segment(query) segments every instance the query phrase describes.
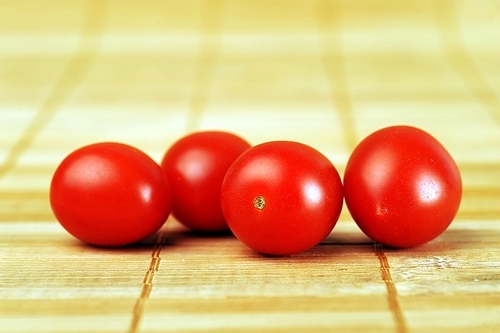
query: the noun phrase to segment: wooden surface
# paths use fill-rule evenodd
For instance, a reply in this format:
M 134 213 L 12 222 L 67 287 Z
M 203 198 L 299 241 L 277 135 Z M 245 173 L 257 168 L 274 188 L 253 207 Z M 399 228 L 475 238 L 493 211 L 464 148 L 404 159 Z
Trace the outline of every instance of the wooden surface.
M 163 1 L 0 1 L 0 332 L 237 332 L 500 332 L 500 3 L 496 1 Z M 54 219 L 48 203 L 48 188 L 54 168 L 72 150 L 90 143 L 110 140 L 128 143 L 142 149 L 158 162 L 169 145 L 185 133 L 206 128 L 235 131 L 255 144 L 276 139 L 298 140 L 321 150 L 342 171 L 355 144 L 377 128 L 394 124 L 409 124 L 428 130 L 447 147 L 461 167 L 464 185 L 463 203 L 455 221 L 441 237 L 418 248 L 395 251 L 372 244 L 357 228 L 345 209 L 335 230 L 321 245 L 300 255 L 275 259 L 255 254 L 230 236 L 210 238 L 186 232 L 171 218 L 159 234 L 138 245 L 123 249 L 105 250 L 84 245 L 67 234 Z

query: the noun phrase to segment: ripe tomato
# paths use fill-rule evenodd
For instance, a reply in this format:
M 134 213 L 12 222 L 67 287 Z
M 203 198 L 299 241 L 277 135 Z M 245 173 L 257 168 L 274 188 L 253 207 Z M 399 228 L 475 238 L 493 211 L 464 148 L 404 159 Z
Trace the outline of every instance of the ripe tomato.
M 218 131 L 204 131 L 190 134 L 180 139 L 169 148 L 162 160 L 161 165 L 165 171 L 172 189 L 173 200 L 172 215 L 180 222 L 192 229 L 204 231 L 220 231 L 229 229 L 222 213 L 220 198 L 220 193 L 222 182 L 228 168 L 238 156 L 250 147 L 249 143 L 234 134 Z
M 60 223 L 70 234 L 87 243 L 102 246 L 121 246 L 139 241 L 155 233 L 165 222 L 170 212 L 171 202 L 171 195 L 167 179 L 160 166 L 144 153 L 128 145 L 106 142 L 83 147 L 71 153 L 63 160 L 54 173 L 50 188 L 50 201 L 53 212 Z
M 394 247 L 412 247 L 428 242 L 444 232 L 455 217 L 461 201 L 462 185 L 459 169 L 448 152 L 434 137 L 417 128 L 405 126 L 392 126 L 375 132 L 364 139 L 354 150 L 347 163 L 344 176 L 344 187 L 346 204 L 354 220 L 365 234 L 377 242 Z
M 332 230 L 338 219 L 342 208 L 343 194 L 341 179 L 333 164 L 323 155 L 315 149 L 301 143 L 286 141 L 275 141 L 254 146 L 241 155 L 230 167 L 224 179 L 221 192 L 222 208 L 229 226 L 237 238 L 252 249 L 265 254 L 278 255 L 287 255 L 299 253 L 313 247 L 323 240 Z

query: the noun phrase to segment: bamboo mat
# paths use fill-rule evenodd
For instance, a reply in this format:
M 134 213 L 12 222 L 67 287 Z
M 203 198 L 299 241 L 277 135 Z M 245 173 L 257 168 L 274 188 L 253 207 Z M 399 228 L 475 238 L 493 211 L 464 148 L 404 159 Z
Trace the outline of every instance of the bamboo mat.
M 496 1 L 208 1 L 0 1 L 0 332 L 400 332 L 500 332 L 500 3 Z M 57 165 L 71 150 L 97 141 L 118 141 L 134 145 L 159 161 L 168 146 L 184 134 L 205 128 L 234 131 L 255 144 L 271 140 L 286 139 L 307 143 L 327 155 L 342 173 L 353 146 L 372 131 L 392 124 L 410 124 L 425 129 L 439 139 L 455 158 L 463 174 L 464 194 L 460 212 L 450 228 L 436 240 L 411 250 L 391 250 L 372 243 L 358 230 L 345 208 L 334 231 L 322 244 L 300 255 L 280 259 L 257 255 L 229 236 L 211 238 L 187 232 L 171 218 L 157 235 L 134 247 L 108 250 L 86 246 L 69 236 L 53 218 L 48 201 L 48 184 Z

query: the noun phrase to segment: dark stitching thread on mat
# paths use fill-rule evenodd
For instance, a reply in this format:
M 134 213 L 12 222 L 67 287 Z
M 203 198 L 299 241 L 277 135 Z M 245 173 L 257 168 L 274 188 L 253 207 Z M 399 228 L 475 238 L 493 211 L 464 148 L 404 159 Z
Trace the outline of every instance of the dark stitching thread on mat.
M 354 123 L 354 112 L 351 97 L 349 91 L 345 62 L 340 35 L 341 26 L 340 17 L 340 5 L 335 1 L 318 1 L 317 6 L 317 17 L 321 34 L 322 61 L 326 72 L 330 88 L 330 93 L 334 107 L 336 108 L 341 123 L 341 127 L 346 145 L 351 150 L 355 147 L 357 140 L 356 131 Z
M 166 232 L 159 233 L 152 253 L 149 267 L 145 274 L 143 279 L 141 292 L 139 298 L 137 299 L 133 309 L 133 315 L 130 326 L 128 332 L 133 333 L 137 332 L 144 312 L 144 306 L 146 301 L 148 300 L 153 287 L 153 281 L 155 273 L 159 270 L 161 259 L 160 255 L 164 244 L 166 243 Z
M 453 69 L 462 79 L 474 97 L 480 104 L 490 115 L 499 126 L 500 124 L 500 101 L 496 94 L 482 74 L 471 55 L 468 51 L 461 36 L 459 24 L 457 17 L 456 1 L 438 1 L 433 3 L 434 18 L 439 31 L 441 35 L 441 39 L 445 55 L 450 63 Z
M 9 172 L 15 165 L 20 157 L 32 144 L 36 138 L 61 108 L 82 81 L 89 71 L 95 60 L 106 18 L 107 2 L 97 0 L 87 1 L 87 6 L 82 31 L 81 39 L 78 51 L 71 59 L 68 65 L 52 88 L 48 96 L 43 102 L 34 118 L 29 123 L 19 139 L 10 150 L 5 161 L 0 167 L 0 178 Z
M 221 45 L 220 33 L 223 16 L 224 2 L 221 0 L 208 0 L 204 2 L 202 9 L 202 16 L 201 33 L 202 37 L 200 45 L 200 50 L 195 65 L 193 83 L 193 88 L 189 102 L 189 114 L 186 132 L 190 132 L 199 128 L 200 123 L 204 112 L 207 107 L 210 90 L 215 77 L 219 61 L 220 61 Z
M 387 291 L 387 296 L 388 304 L 395 321 L 397 333 L 406 333 L 407 329 L 406 322 L 401 309 L 398 299 L 398 295 L 396 287 L 392 279 L 390 268 L 387 258 L 383 250 L 382 245 L 378 243 L 374 243 L 375 254 L 376 254 L 380 264 L 380 271 L 381 277 L 385 284 Z

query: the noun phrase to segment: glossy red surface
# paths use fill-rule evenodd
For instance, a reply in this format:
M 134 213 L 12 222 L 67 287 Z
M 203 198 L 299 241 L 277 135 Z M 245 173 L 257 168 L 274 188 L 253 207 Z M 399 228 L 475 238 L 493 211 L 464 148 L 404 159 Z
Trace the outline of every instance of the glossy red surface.
M 87 243 L 103 246 L 121 246 L 139 241 L 155 233 L 164 223 L 169 215 L 171 207 L 171 195 L 166 176 L 160 166 L 144 153 L 135 148 L 124 144 L 107 142 L 85 146 L 69 154 L 60 164 L 53 175 L 50 190 L 50 201 L 53 212 L 60 223 L 70 234 Z
M 222 186 L 222 205 L 224 214 L 231 229 L 238 239 L 251 248 L 262 253 L 276 255 L 287 255 L 301 252 L 311 248 L 319 243 L 331 232 L 340 215 L 343 199 L 341 180 L 337 171 L 330 161 L 318 151 L 301 143 L 282 141 L 266 143 L 253 147 L 241 155 L 229 169 Z
M 221 209 L 220 194 L 222 182 L 227 170 L 237 157 L 249 148 L 250 144 L 243 139 L 231 133 L 216 131 L 206 131 L 193 133 L 182 138 L 173 144 L 167 151 L 162 160 L 161 165 L 165 171 L 172 189 L 173 198 L 172 215 L 189 228 L 204 231 L 216 231 L 227 230 L 228 228 Z
M 462 184 L 459 169 L 451 156 L 443 146 L 431 135 L 417 128 L 406 126 L 392 126 L 375 132 L 364 139 L 354 150 L 346 166 L 344 177 L 344 187 L 346 204 L 354 220 L 368 237 L 385 245 L 396 247 L 411 247 L 425 243 L 435 238 L 445 231 L 454 218 L 459 208 L 462 194 Z

